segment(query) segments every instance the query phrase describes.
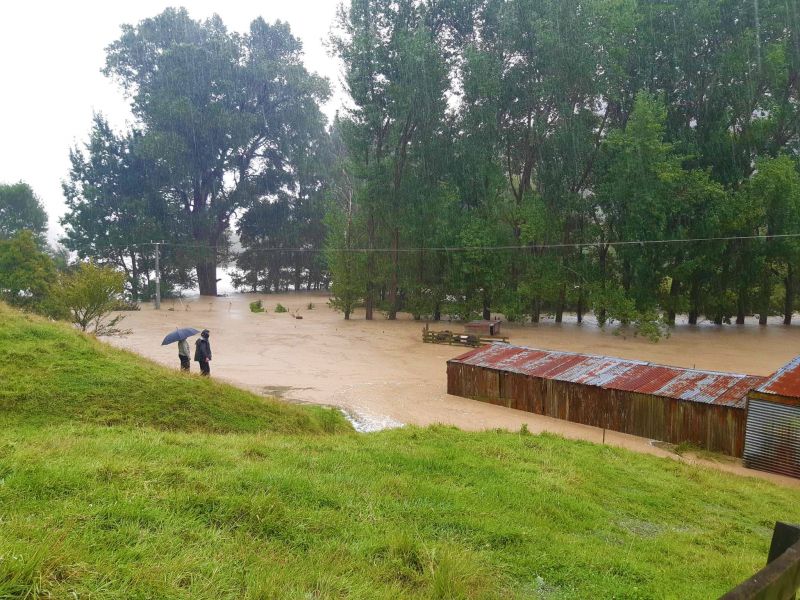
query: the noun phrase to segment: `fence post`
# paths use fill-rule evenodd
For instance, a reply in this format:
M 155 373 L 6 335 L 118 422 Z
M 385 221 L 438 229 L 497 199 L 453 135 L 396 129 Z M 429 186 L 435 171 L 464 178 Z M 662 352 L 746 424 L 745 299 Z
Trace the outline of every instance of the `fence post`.
M 720 598 L 720 600 L 795 600 L 797 591 L 800 587 L 800 526 L 780 522 L 776 522 L 774 529 L 766 567 L 744 582 Z

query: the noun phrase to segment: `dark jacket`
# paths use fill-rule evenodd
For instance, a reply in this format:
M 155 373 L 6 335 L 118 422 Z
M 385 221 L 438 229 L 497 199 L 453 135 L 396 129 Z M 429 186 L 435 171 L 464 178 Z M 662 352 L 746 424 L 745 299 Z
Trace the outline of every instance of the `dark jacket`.
M 201 338 L 196 341 L 195 347 L 196 345 L 195 351 L 194 360 L 200 362 L 205 361 L 206 359 L 210 360 L 212 358 L 210 345 L 208 340 L 204 338 Z

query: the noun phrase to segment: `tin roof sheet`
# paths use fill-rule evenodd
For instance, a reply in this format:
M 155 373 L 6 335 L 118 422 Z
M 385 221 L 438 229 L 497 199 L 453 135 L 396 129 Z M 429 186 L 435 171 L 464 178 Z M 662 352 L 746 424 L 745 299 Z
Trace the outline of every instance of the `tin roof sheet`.
M 500 344 L 490 344 L 472 350 L 450 361 L 492 369 L 518 373 L 530 376 L 605 388 L 653 395 L 695 402 L 740 407 L 744 409 L 747 393 L 764 382 L 766 378 L 760 376 L 689 369 L 605 356 L 546 350 Z
M 792 398 L 800 398 L 800 355 L 779 370 L 763 383 L 754 390 L 762 394 L 777 395 Z

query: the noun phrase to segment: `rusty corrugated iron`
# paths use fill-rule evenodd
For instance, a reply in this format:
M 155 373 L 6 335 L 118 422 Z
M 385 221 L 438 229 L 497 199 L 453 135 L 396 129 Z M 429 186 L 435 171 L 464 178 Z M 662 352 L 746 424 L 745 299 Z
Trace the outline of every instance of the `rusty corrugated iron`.
M 754 390 L 761 394 L 775 395 L 790 398 L 796 398 L 800 399 L 800 355 L 780 369 L 768 379 Z
M 469 351 L 451 361 L 459 363 L 546 379 L 575 383 L 607 389 L 639 393 L 699 403 L 744 408 L 748 392 L 763 383 L 767 378 L 752 375 L 707 371 L 662 365 L 613 357 L 545 350 L 499 344 L 492 344 Z

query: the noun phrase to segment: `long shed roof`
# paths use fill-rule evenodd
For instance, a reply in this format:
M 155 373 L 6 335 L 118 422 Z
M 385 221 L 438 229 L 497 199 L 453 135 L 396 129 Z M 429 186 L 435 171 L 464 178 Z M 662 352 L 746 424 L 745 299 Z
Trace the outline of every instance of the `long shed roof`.
M 755 391 L 762 394 L 782 396 L 790 398 L 800 398 L 800 355 L 780 369 L 755 389 Z
M 694 402 L 744 408 L 748 392 L 766 381 L 765 377 L 752 375 L 716 372 L 661 365 L 612 357 L 546 350 L 500 344 L 490 344 L 472 350 L 448 362 L 452 362 L 536 377 L 624 391 L 641 393 Z

